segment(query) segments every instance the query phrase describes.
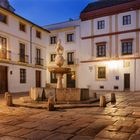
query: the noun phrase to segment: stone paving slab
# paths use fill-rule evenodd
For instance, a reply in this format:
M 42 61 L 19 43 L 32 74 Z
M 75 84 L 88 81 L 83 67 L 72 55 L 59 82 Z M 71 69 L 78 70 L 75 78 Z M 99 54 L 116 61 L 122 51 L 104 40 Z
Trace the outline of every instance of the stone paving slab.
M 116 93 L 117 100 L 116 104 L 109 103 L 106 108 L 94 107 L 87 108 L 83 108 L 59 109 L 53 112 L 48 112 L 47 109 L 26 108 L 22 107 L 7 107 L 0 104 L 0 140 L 140 140 L 140 108 L 139 104 L 140 98 L 140 93 L 133 93 Z M 106 96 L 110 97 L 110 93 L 106 93 Z

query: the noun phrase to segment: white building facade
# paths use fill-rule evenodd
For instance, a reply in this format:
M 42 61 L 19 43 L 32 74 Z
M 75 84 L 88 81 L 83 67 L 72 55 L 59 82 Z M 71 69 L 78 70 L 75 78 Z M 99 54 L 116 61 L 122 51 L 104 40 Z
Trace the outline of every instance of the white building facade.
M 57 65 L 55 63 L 55 57 L 56 55 L 55 50 L 56 44 L 58 40 L 61 40 L 61 43 L 64 48 L 64 54 L 65 62 L 64 66 L 71 68 L 71 73 L 63 76 L 63 83 L 64 87 L 70 88 L 74 88 L 78 86 L 78 72 L 79 62 L 80 38 L 80 20 L 70 20 L 70 21 L 54 24 L 46 26 L 44 27 L 49 30 L 50 30 L 51 33 L 49 35 L 47 39 L 47 67 L 53 66 Z M 47 83 L 50 84 L 55 87 L 57 81 L 56 74 L 52 73 L 49 72 L 47 68 Z
M 81 13 L 80 20 L 72 20 L 43 27 L 43 28 L 14 13 L 14 9 L 7 2 L 6 7 L 0 7 L 0 93 L 7 91 L 14 93 L 17 92 L 24 92 L 29 91 L 31 87 L 45 87 L 46 85 L 56 86 L 57 79 L 55 74 L 48 71 L 47 67 L 55 65 L 55 47 L 58 40 L 60 39 L 64 50 L 65 66 L 71 68 L 71 74 L 64 75 L 63 82 L 65 88 L 90 88 L 91 90 L 102 91 L 140 91 L 140 82 L 139 78 L 140 64 L 140 0 L 99 0 L 88 5 Z M 9 7 L 9 9 L 5 8 Z
M 77 61 L 76 72 L 75 77 L 76 83 L 75 87 L 82 88 L 90 88 L 91 90 L 102 91 L 140 91 L 140 82 L 139 78 L 140 64 L 140 10 L 140 1 L 138 0 L 130 1 L 132 0 L 116 0 L 118 1 L 110 0 L 101 0 L 91 3 L 81 12 L 79 25 L 74 30 L 66 28 L 62 23 L 57 24 L 48 26 L 45 28 L 51 29 L 52 35 L 55 34 L 58 38 L 62 40 L 62 45 L 64 46 L 65 52 L 66 63 L 68 62 L 66 52 L 71 50 L 75 52 Z M 67 32 L 76 32 L 77 37 L 74 39 L 76 39 L 72 46 L 69 44 L 65 43 L 66 37 Z M 55 47 L 51 45 L 47 45 L 47 54 L 48 66 L 52 65 L 49 60 L 50 60 L 50 54 L 54 52 Z M 50 76 L 49 72 L 47 72 L 47 83 L 51 83 Z M 65 87 L 67 87 L 67 80 L 64 80 Z M 73 22 L 64 23 L 68 25 Z M 50 37 L 48 37 L 48 42 L 50 42 Z
M 112 1 L 114 0 L 101 0 L 103 1 L 98 1 L 90 4 L 82 11 L 81 16 L 81 28 L 80 26 L 81 31 L 80 38 L 81 36 L 80 57 L 81 62 L 79 70 L 79 75 L 80 73 L 79 80 L 79 87 L 88 87 L 94 90 L 117 91 L 123 91 L 127 90 L 134 91 L 140 91 L 140 80 L 139 76 L 140 66 L 140 1 L 136 0 L 132 1 L 128 0 Z
M 36 25 L 29 21 L 21 17 L 8 9 L 4 7 L 0 7 L 0 93 L 3 93 L 7 91 L 14 93 L 17 92 L 25 92 L 29 91 L 31 87 L 45 87 L 46 79 L 44 75 L 46 75 L 46 44 L 47 38 L 49 31 L 48 31 L 37 25 Z

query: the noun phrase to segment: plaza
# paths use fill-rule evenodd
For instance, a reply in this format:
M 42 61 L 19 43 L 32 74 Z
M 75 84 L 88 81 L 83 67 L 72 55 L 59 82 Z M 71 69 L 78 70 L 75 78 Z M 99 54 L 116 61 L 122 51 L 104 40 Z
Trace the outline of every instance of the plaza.
M 0 0 L 0 140 L 140 140 L 140 80 L 139 76 L 140 66 L 140 0 L 96 0 L 86 5 L 81 11 L 77 20 L 71 18 L 67 21 L 41 26 L 40 26 L 25 18 L 17 14 L 8 0 Z
M 116 93 L 117 100 L 116 104 L 109 103 L 106 108 L 96 107 L 87 108 L 67 109 L 60 109 L 54 112 L 49 112 L 44 109 L 38 109 L 18 107 L 6 107 L 1 104 L 0 109 L 0 139 L 3 140 L 33 140 L 140 140 L 140 102 L 139 104 L 140 97 L 140 93 L 136 92 L 134 93 Z M 14 98 L 18 98 L 19 95 L 15 95 Z M 110 95 L 109 93 L 106 93 L 106 97 Z

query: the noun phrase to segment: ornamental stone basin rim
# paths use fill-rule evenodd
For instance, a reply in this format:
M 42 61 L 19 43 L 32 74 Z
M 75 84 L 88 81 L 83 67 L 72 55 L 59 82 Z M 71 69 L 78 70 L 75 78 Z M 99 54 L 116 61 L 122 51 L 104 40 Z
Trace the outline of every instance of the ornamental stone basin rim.
M 48 67 L 48 70 L 51 72 L 58 74 L 64 74 L 72 72 L 71 71 L 71 69 L 66 67 Z

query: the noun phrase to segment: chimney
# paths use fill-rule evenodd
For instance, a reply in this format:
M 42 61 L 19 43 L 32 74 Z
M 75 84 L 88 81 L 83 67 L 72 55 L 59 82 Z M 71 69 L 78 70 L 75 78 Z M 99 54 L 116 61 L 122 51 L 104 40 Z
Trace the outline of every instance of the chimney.
M 14 12 L 15 10 L 10 4 L 8 0 L 0 0 L 0 6 L 10 11 Z

